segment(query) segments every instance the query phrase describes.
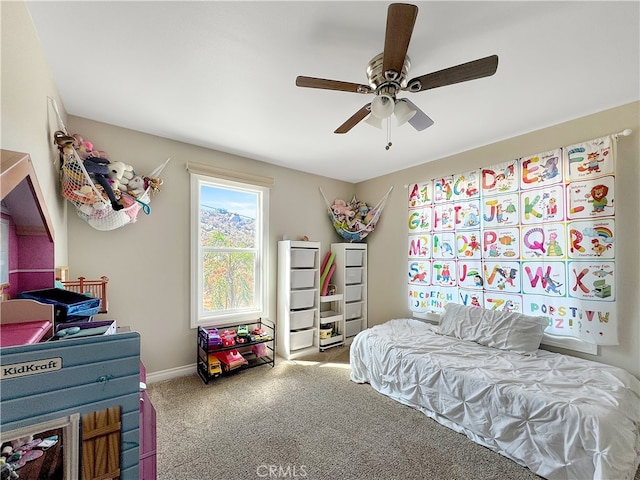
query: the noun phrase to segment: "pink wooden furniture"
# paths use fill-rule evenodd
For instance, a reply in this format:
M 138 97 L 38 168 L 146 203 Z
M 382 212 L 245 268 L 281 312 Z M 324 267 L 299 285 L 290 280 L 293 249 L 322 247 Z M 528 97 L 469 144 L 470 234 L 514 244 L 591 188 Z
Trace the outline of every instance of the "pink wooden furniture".
M 4 347 L 31 344 L 46 340 L 52 336 L 53 332 L 53 319 L 54 305 L 45 304 L 32 300 L 18 299 L 0 302 L 0 347 Z
M 140 397 L 140 453 L 139 476 L 139 480 L 155 480 L 157 476 L 156 445 L 156 411 L 146 391 L 146 371 L 144 364 L 140 363 L 140 370 L 141 388 Z

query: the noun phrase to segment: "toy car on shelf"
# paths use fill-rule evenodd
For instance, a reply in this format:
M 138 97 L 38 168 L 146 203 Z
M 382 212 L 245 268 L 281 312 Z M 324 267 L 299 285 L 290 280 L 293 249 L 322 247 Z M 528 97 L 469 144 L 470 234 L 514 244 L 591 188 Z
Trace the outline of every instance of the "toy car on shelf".
M 235 336 L 235 332 L 230 331 L 227 330 L 220 334 L 223 348 L 224 347 L 232 346 L 236 345 Z
M 206 335 L 206 340 L 209 347 L 220 347 L 223 343 L 218 331 L 218 329 L 214 328 L 209 328 L 203 331 L 203 336 Z
M 248 364 L 248 361 L 235 349 L 226 351 L 218 352 L 211 354 L 219 359 L 225 371 L 230 371 L 239 368 L 244 365 Z
M 251 333 L 256 336 L 260 336 L 264 334 L 265 333 L 263 328 L 259 327 L 257 327 L 253 329 Z
M 253 341 L 268 341 L 272 340 L 272 336 L 267 334 L 266 333 L 264 329 L 260 327 L 257 327 L 253 329 L 251 333 L 254 339 Z
M 221 363 L 219 359 L 213 354 L 209 354 L 208 358 L 209 376 L 212 377 L 219 377 L 222 373 Z
M 240 337 L 247 337 L 249 334 L 248 328 L 246 325 L 242 325 L 237 328 L 237 336 Z

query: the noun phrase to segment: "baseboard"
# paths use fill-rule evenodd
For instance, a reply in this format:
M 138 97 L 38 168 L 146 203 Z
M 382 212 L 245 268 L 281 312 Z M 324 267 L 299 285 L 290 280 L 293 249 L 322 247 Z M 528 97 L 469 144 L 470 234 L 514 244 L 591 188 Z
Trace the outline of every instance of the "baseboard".
M 149 384 L 161 381 L 168 380 L 192 374 L 196 372 L 196 363 L 174 368 L 148 374 L 147 375 L 147 384 Z

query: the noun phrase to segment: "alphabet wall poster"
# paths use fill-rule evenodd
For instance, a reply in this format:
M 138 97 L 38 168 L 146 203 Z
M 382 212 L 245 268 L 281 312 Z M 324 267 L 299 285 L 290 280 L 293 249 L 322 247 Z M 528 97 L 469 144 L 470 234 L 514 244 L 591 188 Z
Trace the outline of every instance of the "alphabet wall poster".
M 577 144 L 558 148 L 481 168 L 409 185 L 408 212 L 408 302 L 410 310 L 417 313 L 442 312 L 448 302 L 547 317 L 549 321 L 546 334 L 573 337 L 592 344 L 618 345 L 616 311 L 615 146 L 610 136 Z

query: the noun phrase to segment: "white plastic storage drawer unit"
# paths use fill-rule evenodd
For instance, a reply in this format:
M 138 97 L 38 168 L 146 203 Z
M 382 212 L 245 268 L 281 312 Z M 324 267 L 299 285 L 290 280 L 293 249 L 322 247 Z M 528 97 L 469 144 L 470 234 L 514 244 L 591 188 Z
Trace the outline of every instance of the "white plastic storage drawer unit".
M 345 291 L 344 296 L 346 302 L 352 302 L 361 301 L 363 296 L 363 285 L 351 285 L 345 287 Z
M 314 326 L 314 317 L 316 310 L 314 309 L 310 310 L 302 310 L 290 313 L 290 329 L 295 330 L 307 328 Z
M 360 320 L 353 320 L 351 321 L 346 321 L 345 324 L 345 335 L 346 337 L 350 337 L 355 335 L 361 331 L 361 326 L 362 324 Z
M 301 249 L 291 248 L 291 268 L 313 268 L 316 266 L 315 263 L 317 250 L 313 249 Z
M 345 252 L 345 267 L 359 267 L 363 266 L 363 250 L 351 250 L 347 249 Z
M 290 279 L 291 283 L 291 289 L 295 289 L 314 288 L 315 286 L 316 270 L 312 269 L 308 269 L 304 270 L 292 270 Z
M 356 268 L 353 267 L 345 269 L 345 282 L 347 285 L 360 284 L 362 283 L 363 275 L 363 268 Z
M 306 330 L 292 331 L 290 333 L 290 350 L 297 350 L 313 346 L 313 340 L 316 334 L 316 328 Z
M 278 246 L 277 299 L 276 305 L 277 315 L 277 323 L 275 348 L 278 355 L 288 360 L 293 359 L 318 350 L 318 328 L 320 324 L 320 253 L 321 243 L 312 241 L 280 240 Z
M 298 290 L 296 291 L 291 291 L 290 296 L 290 309 L 295 310 L 310 308 L 315 307 L 315 302 L 316 290 Z
M 358 318 L 362 316 L 362 303 L 351 303 L 345 305 L 345 320 L 348 320 Z

